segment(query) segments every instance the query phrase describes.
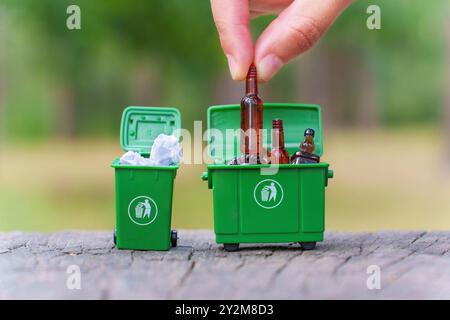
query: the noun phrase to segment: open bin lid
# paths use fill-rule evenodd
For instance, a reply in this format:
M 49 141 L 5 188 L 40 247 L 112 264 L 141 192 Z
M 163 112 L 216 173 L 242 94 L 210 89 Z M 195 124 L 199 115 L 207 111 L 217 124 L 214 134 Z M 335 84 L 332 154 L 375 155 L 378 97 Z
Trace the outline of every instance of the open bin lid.
M 267 129 L 267 144 L 263 143 L 263 147 L 270 148 L 271 142 L 271 138 L 272 120 L 278 118 L 283 120 L 284 129 L 285 147 L 290 155 L 299 150 L 300 144 L 303 140 L 305 129 L 310 128 L 315 129 L 315 136 L 314 140 L 316 148 L 314 153 L 322 157 L 323 150 L 323 144 L 321 114 L 320 105 L 315 105 L 276 103 L 264 103 L 263 108 L 264 112 L 263 117 L 263 129 Z M 227 137 L 227 129 L 235 130 L 240 129 L 240 105 L 223 105 L 221 106 L 213 106 L 208 109 L 207 122 L 208 120 L 208 129 L 216 129 L 214 130 L 208 130 L 208 155 L 218 163 L 223 163 L 238 155 L 240 151 L 240 141 L 239 136 L 228 133 L 228 140 Z M 222 135 L 222 138 L 217 138 L 216 134 Z
M 125 109 L 122 116 L 120 134 L 120 142 L 123 149 L 127 151 L 134 151 L 148 156 L 154 141 L 159 134 L 163 133 L 169 135 L 174 134 L 174 131 L 179 137 L 180 131 L 175 129 L 181 129 L 181 115 L 178 109 L 166 107 L 140 107 L 130 106 Z

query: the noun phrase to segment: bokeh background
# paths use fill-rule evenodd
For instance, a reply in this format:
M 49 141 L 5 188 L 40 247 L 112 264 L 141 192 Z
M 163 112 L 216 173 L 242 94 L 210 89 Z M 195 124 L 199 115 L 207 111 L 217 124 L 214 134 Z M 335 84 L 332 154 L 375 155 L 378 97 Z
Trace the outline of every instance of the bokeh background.
M 183 126 L 191 130 L 194 120 L 205 120 L 207 106 L 240 102 L 244 85 L 231 80 L 212 19 L 209 0 L 110 0 L 106 1 L 72 0 L 0 0 L 0 230 L 113 229 L 115 220 L 113 159 L 122 154 L 119 143 L 120 114 L 127 105 L 162 106 L 177 106 L 183 114 Z M 263 101 L 317 103 L 322 105 L 324 122 L 324 160 L 332 165 L 335 175 L 327 190 L 327 230 L 430 229 L 450 229 L 450 4 L 448 0 L 361 0 L 355 2 L 338 20 L 317 47 L 288 65 L 271 81 L 260 88 Z M 174 198 L 174 225 L 178 228 L 212 228 L 212 193 L 199 178 L 205 165 L 184 165 L 177 174 Z M 71 3 L 81 6 L 82 30 L 69 31 L 66 27 L 66 9 Z M 367 7 L 372 4 L 380 5 L 382 15 L 382 30 L 367 30 Z M 255 38 L 274 17 L 263 17 L 251 22 Z

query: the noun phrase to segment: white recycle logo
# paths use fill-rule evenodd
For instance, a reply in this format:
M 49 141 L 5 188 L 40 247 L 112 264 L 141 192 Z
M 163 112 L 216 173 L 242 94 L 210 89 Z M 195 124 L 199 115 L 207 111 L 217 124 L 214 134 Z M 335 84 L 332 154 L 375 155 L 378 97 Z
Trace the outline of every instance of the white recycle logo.
M 277 181 L 270 179 L 265 180 L 261 181 L 255 186 L 254 191 L 254 198 L 257 204 L 262 207 L 266 209 L 272 209 L 276 207 L 281 204 L 284 196 L 284 192 L 282 186 Z
M 154 222 L 157 216 L 158 212 L 158 208 L 155 201 L 151 198 L 146 196 L 140 196 L 133 199 L 130 203 L 128 207 L 128 214 L 131 221 L 138 225 L 144 226 L 150 224 Z

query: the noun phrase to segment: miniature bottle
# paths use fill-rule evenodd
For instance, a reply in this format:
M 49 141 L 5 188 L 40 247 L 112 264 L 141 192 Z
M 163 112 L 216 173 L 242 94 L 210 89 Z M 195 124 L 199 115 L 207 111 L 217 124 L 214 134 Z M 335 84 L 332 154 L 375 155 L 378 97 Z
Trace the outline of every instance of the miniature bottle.
M 314 137 L 315 133 L 313 129 L 307 128 L 304 133 L 304 139 L 300 146 L 300 151 L 296 152 L 291 158 L 291 163 L 293 164 L 316 163 L 320 163 L 320 157 L 313 153 L 315 149 L 314 141 Z
M 283 120 L 279 119 L 274 119 L 272 122 L 272 146 L 270 156 L 270 160 L 271 164 L 288 164 L 290 159 L 289 160 L 289 155 L 285 148 L 284 139 Z
M 263 121 L 263 104 L 258 95 L 257 74 L 256 68 L 254 64 L 252 64 L 249 69 L 246 80 L 246 92 L 240 103 L 240 124 L 241 128 L 240 139 L 240 155 L 236 158 L 230 161 L 229 164 L 260 164 L 269 162 L 263 154 L 264 151 L 262 147 L 261 138 L 261 133 Z

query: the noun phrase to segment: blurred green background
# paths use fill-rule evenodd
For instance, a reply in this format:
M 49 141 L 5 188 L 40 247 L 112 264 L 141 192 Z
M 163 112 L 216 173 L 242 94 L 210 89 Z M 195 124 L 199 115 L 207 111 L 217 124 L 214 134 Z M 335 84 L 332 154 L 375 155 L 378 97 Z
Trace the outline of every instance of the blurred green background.
M 238 103 L 243 93 L 243 84 L 231 81 L 212 18 L 208 0 L 117 0 L 99 1 L 77 0 L 0 0 L 0 230 L 113 229 L 115 220 L 114 197 L 114 173 L 109 163 L 123 152 L 119 145 L 119 124 L 122 110 L 128 105 L 177 106 L 183 114 L 183 126 L 191 130 L 194 120 L 205 120 L 208 105 Z M 327 230 L 430 229 L 450 229 L 450 5 L 448 0 L 423 1 L 419 0 L 361 0 L 354 3 L 337 21 L 317 47 L 288 65 L 270 82 L 261 87 L 260 94 L 264 101 L 317 103 L 322 105 L 324 121 L 324 161 L 330 162 L 336 174 L 327 190 Z M 174 197 L 174 225 L 178 228 L 212 228 L 212 193 L 199 177 L 205 165 L 183 165 L 177 176 Z M 366 27 L 367 7 L 372 4 L 380 5 L 382 15 L 382 30 L 370 30 Z M 68 30 L 66 9 L 72 3 L 81 7 L 81 30 Z M 251 22 L 255 38 L 274 17 L 263 17 Z

